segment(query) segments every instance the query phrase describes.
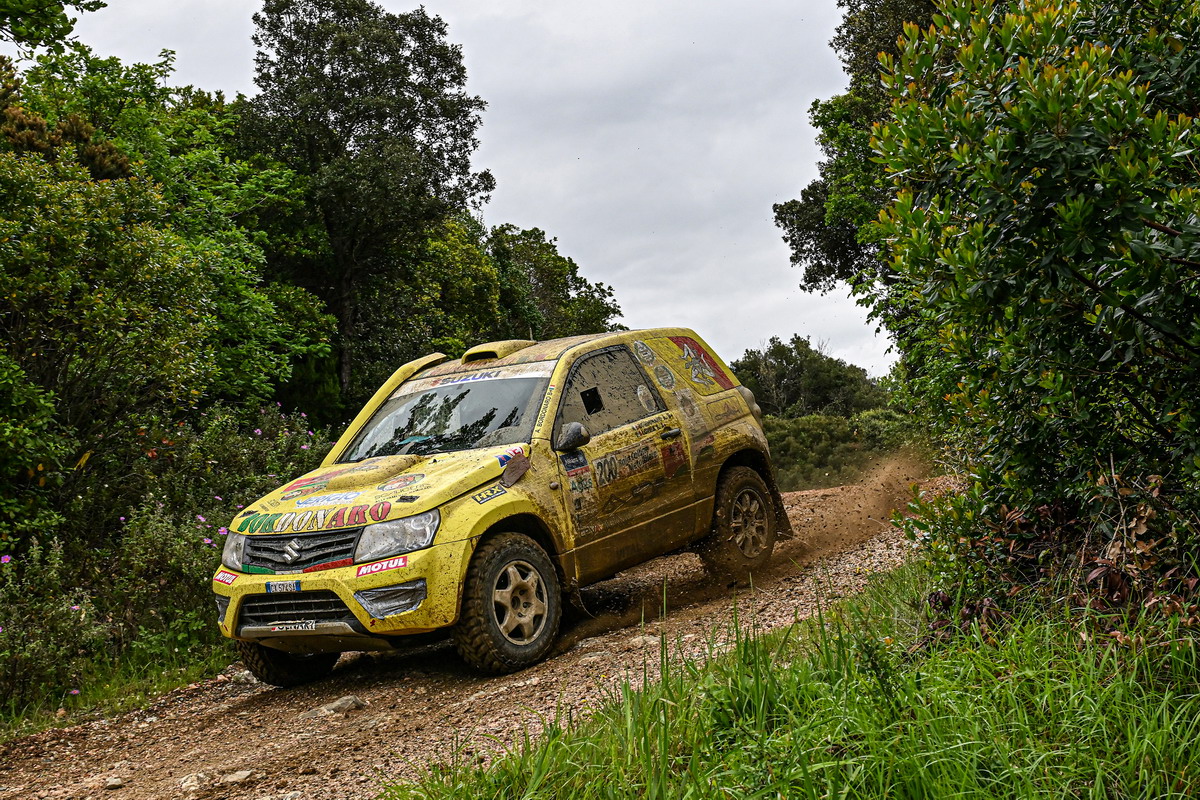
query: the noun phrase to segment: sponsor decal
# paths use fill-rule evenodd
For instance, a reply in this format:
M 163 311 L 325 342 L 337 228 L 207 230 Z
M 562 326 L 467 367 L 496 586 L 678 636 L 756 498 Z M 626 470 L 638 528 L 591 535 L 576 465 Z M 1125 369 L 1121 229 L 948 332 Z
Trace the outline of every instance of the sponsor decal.
M 680 357 L 692 383 L 699 386 L 710 387 L 715 384 L 724 389 L 733 389 L 733 383 L 716 361 L 700 344 L 690 337 L 669 337 L 680 349 L 681 353 Z
M 504 453 L 496 456 L 498 461 L 501 466 L 505 466 L 512 459 L 517 456 L 524 456 L 525 454 L 523 447 L 519 446 L 514 446 L 505 451 Z
M 485 372 L 472 373 L 461 375 L 454 375 L 432 381 L 429 385 L 432 387 L 437 386 L 448 385 L 494 379 L 501 377 L 501 371 L 489 371 Z
M 238 576 L 235 574 L 222 569 L 217 572 L 213 579 L 214 582 L 220 583 L 226 585 L 232 585 Z
M 570 478 L 569 483 L 570 492 L 581 493 L 594 490 L 595 486 L 592 476 L 589 474 L 583 474 Z
M 308 573 L 338 568 L 351 565 L 354 561 L 350 558 L 339 559 L 339 560 L 311 566 L 303 569 L 303 573 Z
M 664 420 L 661 418 L 653 418 L 655 419 L 644 420 L 637 423 L 634 427 L 634 434 L 637 436 L 644 436 L 651 433 L 657 432 L 664 427 Z
M 654 368 L 654 375 L 659 384 L 668 391 L 673 389 L 676 383 L 674 373 L 665 365 L 660 364 Z
M 304 621 L 291 623 L 287 623 L 271 626 L 270 631 L 275 632 L 302 631 L 315 631 L 316 625 L 316 621 L 312 620 Z
M 580 449 L 563 454 L 560 456 L 563 467 L 569 477 L 590 471 L 587 457 Z
M 472 499 L 478 504 L 482 504 L 507 493 L 503 487 L 496 485 L 472 495 Z
M 716 403 L 709 403 L 708 408 L 713 417 L 713 421 L 716 425 L 720 425 L 738 418 L 743 415 L 743 411 L 735 399 L 727 399 Z
M 639 402 L 647 413 L 654 414 L 657 410 L 657 404 L 649 388 L 642 383 L 637 386 L 636 392 Z
M 406 488 L 424 479 L 425 475 L 421 473 L 411 473 L 398 476 L 387 481 L 381 484 L 377 487 L 378 491 L 388 492 Z
M 645 444 L 638 444 L 633 447 L 617 452 L 596 460 L 594 464 L 594 471 L 597 485 L 603 487 L 617 480 L 637 474 L 654 466 L 658 460 L 658 452 Z
M 407 567 L 407 556 L 400 556 L 373 563 L 359 566 L 356 572 L 356 577 L 361 577 L 384 571 Z
M 666 445 L 661 448 L 661 455 L 665 474 L 668 479 L 672 478 L 679 470 L 687 465 L 687 455 L 682 442 L 676 441 Z
M 633 343 L 633 349 L 639 361 L 646 365 L 653 365 L 657 360 L 654 352 L 645 342 L 638 340 Z
M 298 507 L 304 507 L 320 505 L 329 505 L 349 503 L 361 495 L 361 492 L 342 492 L 344 493 L 327 494 L 310 497 L 297 501 L 295 505 Z
M 362 526 L 374 522 L 384 521 L 390 513 L 392 504 L 388 501 L 383 501 L 370 505 L 362 505 L 332 509 L 321 508 L 296 512 L 265 514 L 256 514 L 241 521 L 236 528 L 238 533 L 272 533 L 301 532 Z

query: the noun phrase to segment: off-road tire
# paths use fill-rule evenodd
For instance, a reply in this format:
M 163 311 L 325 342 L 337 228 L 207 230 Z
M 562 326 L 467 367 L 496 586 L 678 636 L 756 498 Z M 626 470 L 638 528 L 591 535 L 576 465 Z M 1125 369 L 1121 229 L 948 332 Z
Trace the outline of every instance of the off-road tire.
M 736 466 L 725 471 L 720 477 L 716 492 L 712 530 L 696 549 L 704 565 L 714 577 L 743 585 L 765 567 L 770 558 L 777 536 L 775 508 L 771 492 L 760 475 L 749 467 Z
M 548 555 L 536 542 L 520 533 L 503 533 L 486 540 L 474 552 L 466 574 L 460 618 L 453 630 L 453 639 L 460 656 L 473 667 L 491 673 L 513 672 L 538 662 L 548 654 L 557 637 L 562 611 L 562 598 L 558 576 Z M 506 634 L 504 627 L 516 628 Z
M 325 677 L 331 672 L 341 653 L 294 654 L 263 646 L 257 643 L 237 640 L 235 644 L 243 664 L 260 681 L 279 687 L 289 687 L 311 682 Z

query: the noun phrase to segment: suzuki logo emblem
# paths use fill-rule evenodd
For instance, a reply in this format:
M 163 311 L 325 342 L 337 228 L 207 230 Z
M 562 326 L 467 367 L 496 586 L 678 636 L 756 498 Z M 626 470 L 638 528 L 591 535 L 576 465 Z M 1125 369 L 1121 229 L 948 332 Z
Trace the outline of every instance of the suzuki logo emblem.
M 301 544 L 297 539 L 293 539 L 285 545 L 283 559 L 290 564 L 299 559 L 302 553 Z

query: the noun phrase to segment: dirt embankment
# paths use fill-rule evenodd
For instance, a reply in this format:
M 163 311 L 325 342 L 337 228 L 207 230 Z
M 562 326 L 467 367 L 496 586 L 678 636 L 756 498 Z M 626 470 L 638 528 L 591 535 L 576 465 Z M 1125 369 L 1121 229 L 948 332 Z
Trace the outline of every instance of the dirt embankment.
M 400 654 L 345 656 L 331 679 L 286 691 L 257 684 L 236 664 L 216 679 L 168 694 L 143 711 L 46 732 L 0 746 L 0 799 L 105 797 L 120 800 L 251 798 L 314 800 L 372 797 L 382 778 L 412 776 L 426 763 L 449 760 L 457 747 L 468 758 L 486 759 L 557 713 L 587 714 L 623 683 L 656 674 L 663 637 L 677 657 L 701 657 L 721 647 L 730 630 L 734 601 L 731 591 L 711 581 L 694 555 L 682 554 L 649 562 L 585 591 L 584 601 L 595 616 L 570 615 L 555 657 L 517 674 L 493 679 L 471 673 L 447 645 L 432 645 Z M 790 493 L 784 496 L 797 538 L 778 544 L 771 569 L 755 588 L 737 593 L 738 620 L 768 630 L 811 615 L 819 604 L 861 590 L 870 575 L 902 562 L 907 546 L 885 521 L 910 495 L 910 485 L 922 476 L 922 465 L 898 457 L 880 463 L 862 483 L 832 489 Z M 350 695 L 365 705 L 328 713 L 320 708 Z

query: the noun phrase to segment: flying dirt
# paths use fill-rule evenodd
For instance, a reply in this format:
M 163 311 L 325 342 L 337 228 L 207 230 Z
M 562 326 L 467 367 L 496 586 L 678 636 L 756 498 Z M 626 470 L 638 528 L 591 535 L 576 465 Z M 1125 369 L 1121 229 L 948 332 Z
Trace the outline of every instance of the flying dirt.
M 329 679 L 288 690 L 259 684 L 237 663 L 215 678 L 169 693 L 145 709 L 41 733 L 0 745 L 0 800 L 98 797 L 126 800 L 249 798 L 257 800 L 315 800 L 374 797 L 382 782 L 414 777 L 425 765 L 463 758 L 485 763 L 557 714 L 587 715 L 627 681 L 635 685 L 656 675 L 663 646 L 676 658 L 704 658 L 724 648 L 735 616 L 741 626 L 766 631 L 809 616 L 821 605 L 861 590 L 872 576 L 903 562 L 910 547 L 887 519 L 911 497 L 911 486 L 925 476 L 927 467 L 912 458 L 896 457 L 880 461 L 860 483 L 835 488 L 787 493 L 783 497 L 796 537 L 777 544 L 770 568 L 750 590 L 717 585 L 691 552 L 655 559 L 583 591 L 583 609 L 570 613 L 553 657 L 524 671 L 496 678 L 470 671 L 446 641 L 435 641 L 400 653 L 345 655 Z

